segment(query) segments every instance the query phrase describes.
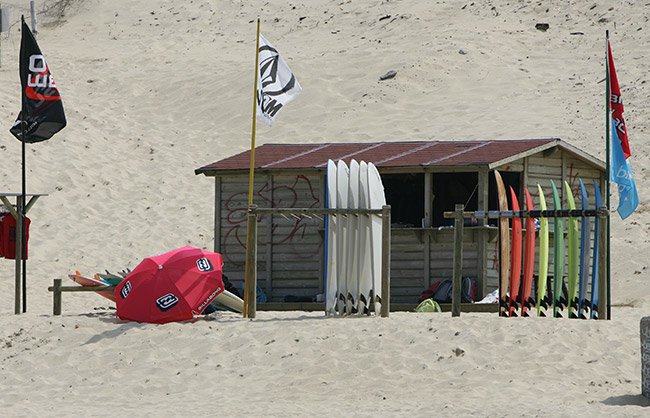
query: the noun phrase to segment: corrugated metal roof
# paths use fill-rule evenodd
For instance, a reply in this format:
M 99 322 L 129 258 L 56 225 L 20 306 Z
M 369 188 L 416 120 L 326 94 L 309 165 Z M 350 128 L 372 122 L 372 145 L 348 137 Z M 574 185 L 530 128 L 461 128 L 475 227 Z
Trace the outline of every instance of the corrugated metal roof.
M 255 149 L 255 168 L 265 170 L 302 169 L 326 169 L 327 159 L 348 161 L 353 160 L 372 162 L 379 168 L 451 166 L 489 166 L 500 161 L 507 160 L 537 148 L 549 148 L 555 145 L 560 145 L 561 141 L 555 138 L 544 139 L 498 140 L 447 141 L 368 142 L 362 143 L 281 144 L 265 144 Z M 231 171 L 248 170 L 250 163 L 250 151 L 246 151 L 218 161 L 195 170 L 196 174 L 203 174 Z

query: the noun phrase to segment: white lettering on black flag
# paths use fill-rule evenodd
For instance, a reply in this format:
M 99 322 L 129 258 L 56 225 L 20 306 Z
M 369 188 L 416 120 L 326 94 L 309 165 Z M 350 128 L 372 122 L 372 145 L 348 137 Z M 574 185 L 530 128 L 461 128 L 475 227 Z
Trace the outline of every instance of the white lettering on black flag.
M 66 126 L 66 120 L 60 94 L 44 57 L 31 31 L 22 19 L 22 34 L 20 52 L 20 62 L 19 67 L 22 91 L 22 104 L 20 112 L 10 131 L 17 139 L 26 143 L 33 143 L 47 140 Z
M 260 34 L 259 47 L 259 59 L 257 95 L 257 115 L 261 121 L 270 126 L 281 109 L 298 95 L 302 89 L 294 75 L 276 49 Z

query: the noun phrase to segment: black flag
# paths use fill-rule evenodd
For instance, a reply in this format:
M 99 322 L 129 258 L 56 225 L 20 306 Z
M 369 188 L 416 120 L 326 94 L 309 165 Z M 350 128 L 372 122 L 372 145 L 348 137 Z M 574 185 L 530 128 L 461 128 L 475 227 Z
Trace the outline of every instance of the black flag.
M 17 139 L 27 143 L 33 143 L 47 140 L 66 126 L 66 120 L 60 94 L 50 72 L 45 59 L 31 31 L 23 19 L 22 24 L 22 35 L 20 53 L 20 75 L 22 90 L 22 109 L 10 131 Z

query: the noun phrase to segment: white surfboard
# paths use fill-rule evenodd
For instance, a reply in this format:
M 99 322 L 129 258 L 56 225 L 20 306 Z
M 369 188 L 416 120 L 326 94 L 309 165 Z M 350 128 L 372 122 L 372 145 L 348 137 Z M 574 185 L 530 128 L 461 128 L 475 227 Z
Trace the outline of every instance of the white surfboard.
M 358 234 L 358 215 L 348 215 L 347 242 L 347 250 L 344 254 L 348 257 L 346 281 L 347 285 L 348 313 L 353 313 L 357 310 L 359 287 L 359 257 Z M 350 161 L 349 172 L 349 178 L 348 199 L 347 206 L 351 209 L 359 209 L 359 163 L 354 159 Z
M 347 293 L 347 258 L 346 254 L 347 250 L 347 238 L 348 218 L 345 216 L 339 216 L 336 235 L 337 245 L 337 254 L 338 258 L 337 263 L 337 311 L 341 314 L 345 313 L 346 309 Z M 337 208 L 347 208 L 349 181 L 349 169 L 344 161 L 339 160 L 337 164 Z
M 327 256 L 326 261 L 326 302 L 325 311 L 327 315 L 331 315 L 335 314 L 337 295 L 337 258 L 338 260 L 336 235 L 337 231 L 337 216 L 330 215 L 327 219 L 327 224 L 325 237 L 326 241 Z M 332 160 L 328 160 L 327 169 L 327 208 L 337 208 L 337 169 L 336 165 Z
M 376 315 L 380 313 L 381 305 L 381 286 L 382 242 L 382 219 L 378 216 L 372 216 L 371 221 L 370 240 L 372 276 L 373 284 L 373 297 Z M 377 169 L 373 163 L 368 163 L 368 177 L 369 201 L 371 209 L 381 209 L 386 202 L 383 185 L 381 178 Z
M 244 309 L 244 303 L 242 299 L 228 291 L 224 289 L 224 291 L 215 297 L 214 301 L 236 311 L 237 312 L 242 313 Z
M 369 216 L 365 215 L 358 216 L 359 225 L 359 234 L 358 238 L 359 254 L 359 282 L 358 307 L 359 313 L 369 314 L 370 301 L 373 284 L 372 275 L 371 242 L 371 238 L 370 234 L 371 222 Z M 370 193 L 368 182 L 368 164 L 364 161 L 359 162 L 359 209 L 370 209 L 369 201 Z

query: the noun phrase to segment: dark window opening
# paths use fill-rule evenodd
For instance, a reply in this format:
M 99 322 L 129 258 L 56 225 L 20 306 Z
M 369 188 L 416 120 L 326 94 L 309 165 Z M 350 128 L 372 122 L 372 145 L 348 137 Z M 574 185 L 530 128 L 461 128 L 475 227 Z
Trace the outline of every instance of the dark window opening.
M 454 220 L 444 218 L 444 211 L 455 211 L 455 204 L 465 204 L 465 211 L 474 211 L 478 209 L 478 172 L 473 172 L 462 173 L 433 173 L 433 226 L 440 226 L 453 225 Z
M 424 214 L 424 174 L 409 173 L 407 174 L 382 174 L 381 176 L 386 198 L 387 204 L 391 206 L 391 223 L 393 227 L 421 227 Z

